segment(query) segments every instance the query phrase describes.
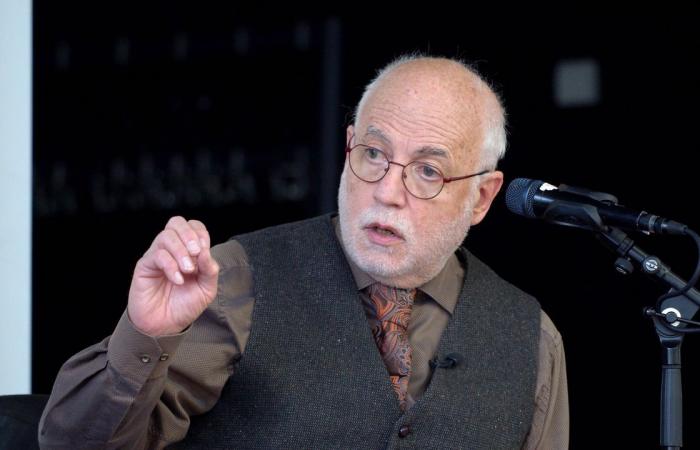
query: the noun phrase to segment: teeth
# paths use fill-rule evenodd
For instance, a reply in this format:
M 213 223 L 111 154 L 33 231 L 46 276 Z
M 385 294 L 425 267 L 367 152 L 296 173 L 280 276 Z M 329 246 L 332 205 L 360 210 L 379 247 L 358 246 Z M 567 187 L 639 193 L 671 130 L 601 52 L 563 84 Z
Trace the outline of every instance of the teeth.
M 381 234 L 388 235 L 394 235 L 394 233 L 389 230 L 376 227 L 375 226 L 375 230 Z

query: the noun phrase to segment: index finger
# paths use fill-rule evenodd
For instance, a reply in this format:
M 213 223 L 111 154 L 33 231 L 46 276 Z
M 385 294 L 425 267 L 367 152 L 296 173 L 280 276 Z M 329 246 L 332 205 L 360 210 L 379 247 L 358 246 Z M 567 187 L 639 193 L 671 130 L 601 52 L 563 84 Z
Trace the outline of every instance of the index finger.
M 190 255 L 195 256 L 199 254 L 201 250 L 200 236 L 196 230 L 194 230 L 190 223 L 180 216 L 175 216 L 169 220 L 165 228 L 170 229 L 176 232 L 182 242 L 186 247 Z

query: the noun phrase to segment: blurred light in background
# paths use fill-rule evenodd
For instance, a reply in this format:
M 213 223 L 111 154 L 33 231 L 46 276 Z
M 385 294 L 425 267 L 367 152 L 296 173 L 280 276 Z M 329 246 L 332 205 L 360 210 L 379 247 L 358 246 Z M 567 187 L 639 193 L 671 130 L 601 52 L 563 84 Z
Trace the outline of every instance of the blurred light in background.
M 601 102 L 600 70 L 598 62 L 593 59 L 578 59 L 574 60 L 562 60 L 555 65 L 553 82 L 554 86 L 554 98 L 556 105 L 562 108 L 581 107 L 595 106 Z

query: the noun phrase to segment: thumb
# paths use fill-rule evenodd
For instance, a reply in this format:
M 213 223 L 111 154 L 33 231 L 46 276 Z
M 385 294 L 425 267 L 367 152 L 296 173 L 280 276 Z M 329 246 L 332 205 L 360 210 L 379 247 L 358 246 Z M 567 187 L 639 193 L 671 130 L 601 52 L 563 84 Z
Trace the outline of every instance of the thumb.
M 216 286 L 218 282 L 218 276 L 220 268 L 218 264 L 212 256 L 210 248 L 204 247 L 197 257 L 197 265 L 199 273 L 198 278 L 201 284 L 208 286 Z

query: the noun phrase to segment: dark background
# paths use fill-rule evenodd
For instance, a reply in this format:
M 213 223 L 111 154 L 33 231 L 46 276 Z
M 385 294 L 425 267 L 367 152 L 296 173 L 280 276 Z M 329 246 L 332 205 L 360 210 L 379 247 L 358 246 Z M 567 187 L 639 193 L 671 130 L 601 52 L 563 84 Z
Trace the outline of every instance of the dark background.
M 375 10 L 252 11 L 179 2 L 153 5 L 81 6 L 34 1 L 34 77 L 33 392 L 48 393 L 60 365 L 74 353 L 110 334 L 124 309 L 133 265 L 172 214 L 203 220 L 216 243 L 235 234 L 333 210 L 343 158 L 344 130 L 363 87 L 380 67 L 402 53 L 416 50 L 471 60 L 503 94 L 509 118 L 509 151 L 501 166 L 507 181 L 523 177 L 581 186 L 615 194 L 623 204 L 675 219 L 700 230 L 695 201 L 698 190 L 693 162 L 697 151 L 698 57 L 697 16 L 605 16 L 568 13 L 531 19 L 473 12 L 405 18 Z M 610 447 L 655 448 L 658 441 L 659 344 L 651 324 L 640 312 L 664 291 L 661 286 L 637 274 L 621 277 L 613 268 L 614 257 L 585 232 L 530 221 L 507 212 L 500 194 L 488 218 L 469 234 L 468 247 L 510 281 L 536 296 L 563 334 L 567 358 L 571 415 L 571 449 Z M 571 107 L 558 103 L 554 84 L 558 66 L 571 61 L 589 61 L 599 68 L 599 99 Z M 699 414 L 693 411 L 700 398 L 697 337 L 690 336 L 684 345 L 685 447 L 700 448 Z M 659 256 L 683 277 L 690 276 L 698 254 L 690 239 L 635 236 L 644 249 Z

